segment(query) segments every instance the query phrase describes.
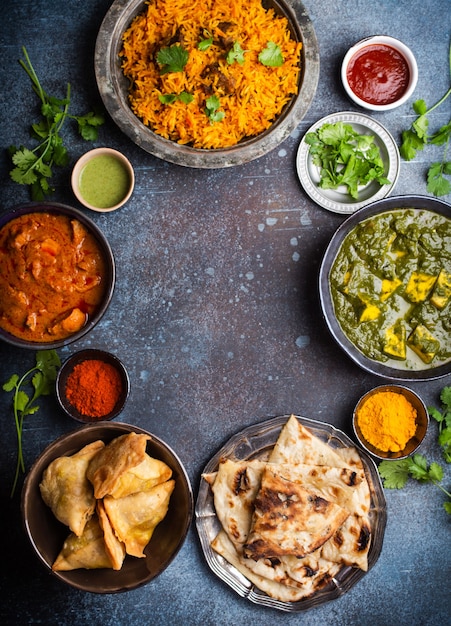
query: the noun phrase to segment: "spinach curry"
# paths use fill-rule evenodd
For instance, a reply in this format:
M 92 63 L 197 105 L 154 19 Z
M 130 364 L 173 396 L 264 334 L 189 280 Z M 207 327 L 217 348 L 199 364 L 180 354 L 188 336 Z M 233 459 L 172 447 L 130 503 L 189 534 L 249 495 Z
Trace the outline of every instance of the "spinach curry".
M 424 369 L 442 364 L 451 358 L 451 220 L 432 211 L 409 208 L 389 211 L 366 219 L 354 228 L 345 238 L 338 252 L 330 273 L 330 289 L 336 317 L 345 335 L 364 354 L 371 359 L 384 362 L 392 361 L 393 368 Z

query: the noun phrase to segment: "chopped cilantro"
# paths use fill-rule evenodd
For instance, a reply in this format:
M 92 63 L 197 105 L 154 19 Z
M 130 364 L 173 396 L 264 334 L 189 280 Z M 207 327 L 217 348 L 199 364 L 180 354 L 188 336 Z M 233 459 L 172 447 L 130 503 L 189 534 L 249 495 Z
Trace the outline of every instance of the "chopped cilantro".
M 201 40 L 198 44 L 198 49 L 201 51 L 206 51 L 213 43 L 213 39 L 212 37 L 208 37 L 208 38 Z
M 241 65 L 243 65 L 245 60 L 244 55 L 244 51 L 241 46 L 239 42 L 235 41 L 232 47 L 229 51 L 226 58 L 228 64 L 233 64 L 235 61 Z
M 189 55 L 188 51 L 181 46 L 175 44 L 169 47 L 165 47 L 160 49 L 157 55 L 157 61 L 160 66 L 160 73 L 164 74 L 172 72 L 182 72 L 188 61 Z
M 162 104 L 171 104 L 179 100 L 185 104 L 188 104 L 193 101 L 194 97 L 193 95 L 184 91 L 178 94 L 160 94 L 159 99 Z
M 317 131 L 307 133 L 305 140 L 310 147 L 313 164 L 320 168 L 320 178 L 319 187 L 325 189 L 335 189 L 344 184 L 353 199 L 358 199 L 358 187 L 368 184 L 371 180 L 376 180 L 380 185 L 391 184 L 385 175 L 385 167 L 378 148 L 372 135 L 361 135 L 349 124 L 338 122 L 333 124 L 325 123 Z
M 268 43 L 266 48 L 259 53 L 258 58 L 261 63 L 266 66 L 275 67 L 280 67 L 284 61 L 280 46 L 271 41 Z
M 224 120 L 225 114 L 223 111 L 219 111 L 220 105 L 220 99 L 216 96 L 212 96 L 206 99 L 206 107 L 205 112 L 211 123 L 222 121 L 223 118 Z

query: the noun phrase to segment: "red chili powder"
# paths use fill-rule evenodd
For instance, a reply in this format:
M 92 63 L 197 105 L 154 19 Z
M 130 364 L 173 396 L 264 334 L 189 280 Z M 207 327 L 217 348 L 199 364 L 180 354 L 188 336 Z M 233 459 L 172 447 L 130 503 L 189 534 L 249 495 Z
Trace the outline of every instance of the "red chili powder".
M 65 391 L 67 398 L 80 414 L 95 418 L 101 418 L 112 412 L 122 392 L 122 382 L 120 374 L 114 366 L 97 359 L 83 361 L 76 365 L 68 377 Z
M 352 91 L 362 100 L 370 104 L 381 105 L 391 104 L 400 98 L 407 89 L 410 77 L 410 71 L 406 60 L 399 52 L 390 46 L 383 44 L 371 44 L 363 48 L 352 57 L 347 67 L 347 80 Z

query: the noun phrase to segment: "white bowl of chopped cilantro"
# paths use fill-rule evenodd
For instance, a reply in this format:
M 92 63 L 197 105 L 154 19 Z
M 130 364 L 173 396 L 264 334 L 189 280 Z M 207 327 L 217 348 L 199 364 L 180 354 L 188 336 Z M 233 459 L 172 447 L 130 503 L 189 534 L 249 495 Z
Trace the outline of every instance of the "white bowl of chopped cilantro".
M 353 112 L 339 112 L 327 116 L 316 122 L 307 132 L 302 139 L 298 150 L 296 164 L 299 179 L 306 193 L 320 206 L 333 212 L 344 214 L 351 214 L 370 203 L 384 198 L 393 191 L 399 175 L 400 165 L 400 157 L 397 145 L 391 134 L 380 123 L 368 116 Z

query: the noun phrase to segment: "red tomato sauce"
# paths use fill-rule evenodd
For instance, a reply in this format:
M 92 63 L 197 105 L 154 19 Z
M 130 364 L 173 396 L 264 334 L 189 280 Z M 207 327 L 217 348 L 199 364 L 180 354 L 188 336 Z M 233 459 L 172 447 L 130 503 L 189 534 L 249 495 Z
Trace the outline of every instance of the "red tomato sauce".
M 352 91 L 362 100 L 370 104 L 381 105 L 391 104 L 400 98 L 405 92 L 409 83 L 410 73 L 407 61 L 397 50 L 385 44 L 372 44 L 363 48 L 352 57 L 347 67 L 347 80 Z

